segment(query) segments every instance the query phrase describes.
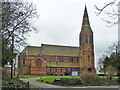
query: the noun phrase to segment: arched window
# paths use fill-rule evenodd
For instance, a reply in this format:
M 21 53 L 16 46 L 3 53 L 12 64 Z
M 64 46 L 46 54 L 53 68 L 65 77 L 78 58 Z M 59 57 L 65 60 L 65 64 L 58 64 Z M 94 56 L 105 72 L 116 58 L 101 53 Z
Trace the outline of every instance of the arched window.
M 23 65 L 25 65 L 25 57 L 23 57 Z
M 50 63 L 51 61 L 51 56 L 50 58 Z
M 54 57 L 52 57 L 52 62 L 54 62 Z
M 36 61 L 36 66 L 41 66 L 41 61 L 42 60 L 38 59 Z
M 86 45 L 88 42 L 88 38 L 86 34 Z
M 64 62 L 64 58 L 62 56 L 62 62 Z
M 73 63 L 73 59 L 72 57 L 72 61 Z
M 61 56 L 60 58 L 60 63 L 61 61 Z
M 91 38 L 91 34 L 89 38 L 89 42 L 91 45 L 92 36 Z

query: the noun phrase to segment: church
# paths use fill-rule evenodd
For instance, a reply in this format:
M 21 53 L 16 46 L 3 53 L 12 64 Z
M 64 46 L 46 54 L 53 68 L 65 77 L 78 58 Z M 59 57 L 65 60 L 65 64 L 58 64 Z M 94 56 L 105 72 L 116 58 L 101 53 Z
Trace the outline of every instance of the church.
M 24 49 L 19 56 L 18 61 L 18 74 L 21 75 L 29 74 L 32 75 L 71 75 L 71 72 L 74 71 L 78 71 L 79 73 L 83 71 L 95 72 L 94 63 L 94 51 L 93 36 L 93 32 L 90 26 L 89 19 L 86 6 L 85 6 L 83 18 L 82 24 L 81 31 L 79 35 L 79 47 L 67 46 L 53 45 L 45 44 L 41 44 L 41 47 L 32 46 L 28 46 L 24 48 Z

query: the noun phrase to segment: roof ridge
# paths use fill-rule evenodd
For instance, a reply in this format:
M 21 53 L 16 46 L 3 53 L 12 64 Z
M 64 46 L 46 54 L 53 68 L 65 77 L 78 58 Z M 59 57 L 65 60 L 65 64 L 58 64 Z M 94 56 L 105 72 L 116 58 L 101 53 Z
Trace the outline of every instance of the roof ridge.
M 41 46 L 43 45 L 50 46 L 54 46 L 63 47 L 67 47 L 76 48 L 80 48 L 76 46 L 77 47 L 73 46 L 69 46 L 59 45 L 47 44 L 41 44 Z

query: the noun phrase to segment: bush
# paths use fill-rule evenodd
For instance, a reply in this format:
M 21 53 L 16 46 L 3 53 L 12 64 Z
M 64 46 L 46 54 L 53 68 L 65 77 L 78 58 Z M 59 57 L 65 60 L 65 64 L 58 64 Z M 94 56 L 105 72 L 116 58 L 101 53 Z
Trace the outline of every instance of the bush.
M 54 75 L 54 73 L 52 72 L 50 72 L 49 75 Z
M 62 80 L 57 80 L 59 81 L 54 80 L 52 84 L 56 85 L 67 86 L 75 86 L 82 85 L 82 83 L 80 79 L 72 78 L 62 78 Z
M 3 80 L 2 83 L 2 90 L 13 90 L 15 87 L 16 90 L 20 88 L 25 89 L 23 90 L 28 90 L 28 85 L 22 81 L 17 79 L 6 79 L 8 80 Z
M 102 78 L 103 79 L 99 78 L 99 76 L 94 72 L 83 72 L 81 73 L 80 74 L 80 78 L 82 81 L 84 85 L 91 85 L 89 86 L 93 85 L 91 86 L 100 85 L 106 85 L 106 80 Z
M 65 76 L 66 75 L 72 74 L 69 72 L 65 72 Z

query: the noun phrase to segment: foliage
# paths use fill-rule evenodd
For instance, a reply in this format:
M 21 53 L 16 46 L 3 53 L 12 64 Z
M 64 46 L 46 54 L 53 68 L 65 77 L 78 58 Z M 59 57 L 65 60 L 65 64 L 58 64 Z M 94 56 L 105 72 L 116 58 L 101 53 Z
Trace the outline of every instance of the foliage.
M 105 70 L 105 74 L 108 75 L 109 79 L 111 80 L 114 75 L 117 74 L 117 70 L 114 66 L 110 65 L 106 67 Z
M 3 67 L 8 63 L 6 62 L 10 62 L 12 58 L 11 56 L 12 56 L 11 50 L 10 46 L 9 48 L 6 44 L 5 45 L 6 39 L 2 37 L 2 67 Z
M 61 80 L 57 81 L 58 80 L 54 80 L 52 84 L 56 85 L 69 86 L 75 86 L 82 85 L 82 81 L 81 80 L 77 78 L 78 79 L 74 78 L 61 78 Z
M 111 66 L 117 69 L 117 75 L 119 76 L 118 80 L 120 83 L 120 41 L 116 42 L 114 42 L 108 49 L 108 51 L 106 51 L 106 55 L 102 55 L 105 56 L 102 60 L 100 58 L 99 61 L 103 63 L 100 65 L 104 66 L 99 70 L 104 72 L 105 74 L 106 72 L 105 73 L 106 70 L 105 69 L 109 67 L 107 66 Z M 115 70 L 115 69 L 114 68 L 114 70 Z M 112 72 L 113 72 L 113 71 L 112 70 Z
M 3 80 L 2 83 L 2 90 L 13 90 L 15 88 L 16 89 L 20 89 L 21 88 L 25 90 L 28 90 L 28 85 L 20 80 L 16 79 L 6 79 L 8 80 Z
M 88 71 L 80 73 L 80 78 L 82 81 L 84 85 L 106 85 L 106 83 L 105 79 L 98 78 L 100 77 L 94 72 L 86 72 Z
M 69 72 L 65 72 L 65 76 L 66 75 L 72 74 Z
M 120 85 L 120 83 L 116 80 L 118 79 L 114 79 L 110 80 L 107 80 L 108 84 L 111 85 Z
M 5 62 L 9 62 L 8 61 L 5 55 L 6 55 L 10 56 L 11 72 L 11 79 L 13 76 L 13 61 L 15 57 L 15 55 L 14 54 L 19 52 L 21 47 L 26 45 L 26 37 L 27 37 L 29 32 L 36 30 L 37 29 L 33 26 L 32 22 L 32 18 L 37 16 L 36 8 L 34 7 L 32 3 L 25 2 L 21 0 L 17 1 L 18 0 L 13 0 L 10 2 L 0 2 L 1 4 L 2 9 L 2 13 L 0 13 L 1 14 L 2 22 L 2 27 L 0 31 L 2 35 L 2 38 L 6 38 L 5 39 L 4 45 L 1 45 L 4 47 L 5 45 L 5 52 L 2 59 L 3 59 L 5 63 L 3 65 L 7 63 Z M 9 49 L 6 49 L 8 47 L 10 48 L 10 54 L 13 54 L 11 55 L 9 55 L 9 53 L 6 51 L 9 51 Z

